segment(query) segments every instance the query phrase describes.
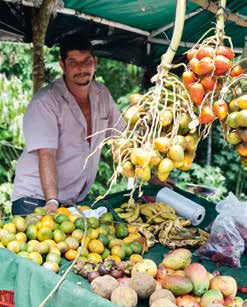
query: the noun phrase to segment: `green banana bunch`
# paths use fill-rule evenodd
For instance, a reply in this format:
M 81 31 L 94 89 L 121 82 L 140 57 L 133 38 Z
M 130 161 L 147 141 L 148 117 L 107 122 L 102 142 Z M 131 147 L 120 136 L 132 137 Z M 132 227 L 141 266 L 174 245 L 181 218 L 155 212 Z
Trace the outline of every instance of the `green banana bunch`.
M 140 217 L 140 207 L 139 203 L 124 203 L 119 207 L 121 208 L 116 208 L 115 211 L 118 215 L 119 217 L 123 219 L 128 223 L 143 223 L 143 221 Z

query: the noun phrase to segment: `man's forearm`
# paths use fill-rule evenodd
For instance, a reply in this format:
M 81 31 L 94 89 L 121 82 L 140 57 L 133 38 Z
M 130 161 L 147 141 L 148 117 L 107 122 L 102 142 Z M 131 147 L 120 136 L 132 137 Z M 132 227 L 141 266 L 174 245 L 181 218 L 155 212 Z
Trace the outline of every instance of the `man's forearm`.
M 173 189 L 175 186 L 176 185 L 174 181 L 168 178 L 167 180 L 163 181 L 159 180 L 155 174 L 152 174 L 152 175 L 148 183 L 151 184 L 157 185 L 170 188 L 171 189 Z
M 56 159 L 56 150 L 54 149 L 41 149 L 38 151 L 39 163 L 39 170 L 41 183 L 45 199 L 46 200 L 53 198 L 57 198 L 57 180 Z

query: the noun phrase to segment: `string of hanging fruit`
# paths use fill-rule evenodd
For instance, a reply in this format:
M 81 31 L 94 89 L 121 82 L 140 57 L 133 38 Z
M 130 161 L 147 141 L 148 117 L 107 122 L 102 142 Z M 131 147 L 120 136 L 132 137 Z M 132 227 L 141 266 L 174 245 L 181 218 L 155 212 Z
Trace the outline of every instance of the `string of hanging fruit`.
M 117 181 L 119 175 L 129 178 L 134 178 L 133 188 L 130 194 L 130 200 L 133 204 L 133 193 L 139 186 L 139 197 L 141 193 L 141 187 L 144 182 L 149 182 L 153 173 L 163 182 L 168 178 L 171 171 L 176 168 L 186 171 L 190 169 L 196 154 L 198 142 L 206 137 L 210 131 L 213 121 L 218 117 L 229 141 L 234 138 L 234 144 L 238 144 L 237 151 L 243 156 L 242 160 L 246 161 L 247 150 L 246 141 L 246 128 L 246 94 L 237 100 L 238 108 L 232 107 L 233 103 L 228 104 L 227 97 L 236 95 L 236 88 L 246 75 L 241 64 L 233 65 L 234 53 L 231 38 L 224 34 L 224 20 L 226 1 L 221 0 L 217 16 L 217 26 L 207 31 L 194 47 L 187 52 L 188 66 L 180 64 L 186 68 L 182 76 L 182 81 L 175 75 L 169 72 L 173 58 L 180 41 L 184 24 L 185 10 L 185 1 L 177 1 L 175 25 L 172 40 L 167 52 L 161 57 L 161 62 L 153 79 L 156 85 L 143 95 L 136 94 L 131 96 L 131 104 L 123 114 L 126 124 L 126 129 L 110 139 L 106 139 L 99 147 L 100 149 L 105 143 L 110 143 L 114 162 L 114 172 L 110 180 L 110 186 L 105 195 L 99 196 L 97 200 L 104 198 L 108 194 L 112 187 Z M 232 124 L 232 117 L 237 117 L 238 124 Z M 236 139 L 236 132 L 238 136 L 238 143 Z M 230 47 L 225 46 L 226 42 Z M 207 37 L 212 32 L 211 36 Z
M 184 83 L 190 94 L 191 98 L 197 109 L 196 113 L 199 114 L 199 121 L 206 131 L 204 126 L 209 127 L 205 135 L 201 134 L 205 139 L 214 120 L 218 118 L 220 121 L 226 138 L 231 144 L 236 145 L 236 151 L 240 154 L 242 163 L 247 165 L 247 108 L 247 95 L 244 95 L 244 83 L 246 83 L 247 75 L 244 67 L 247 60 L 243 59 L 238 63 L 233 64 L 235 55 L 233 49 L 231 38 L 226 36 L 224 32 L 224 15 L 225 1 L 221 1 L 221 5 L 217 15 L 217 24 L 215 29 L 210 29 L 206 34 L 214 30 L 214 35 L 206 38 L 196 44 L 192 49 L 187 52 L 188 66 L 182 77 Z M 231 47 L 223 45 L 226 41 Z
M 170 173 L 176 166 L 186 170 L 189 169 L 194 158 L 199 137 L 197 129 L 199 122 L 193 108 L 193 103 L 187 90 L 183 83 L 176 75 L 169 73 L 174 55 L 180 41 L 184 24 L 185 12 L 185 1 L 177 1 L 176 19 L 173 37 L 168 51 L 163 55 L 155 77 L 155 86 L 144 95 L 134 95 L 132 103 L 122 115 L 126 121 L 126 129 L 111 140 L 111 147 L 115 164 L 114 173 L 110 181 L 109 191 L 113 184 L 117 182 L 118 175 L 134 178 L 134 186 L 131 196 L 139 184 L 140 191 L 142 183 L 149 181 L 153 171 L 161 181 L 165 181 L 168 177 Z M 105 143 L 109 141 L 105 139 Z

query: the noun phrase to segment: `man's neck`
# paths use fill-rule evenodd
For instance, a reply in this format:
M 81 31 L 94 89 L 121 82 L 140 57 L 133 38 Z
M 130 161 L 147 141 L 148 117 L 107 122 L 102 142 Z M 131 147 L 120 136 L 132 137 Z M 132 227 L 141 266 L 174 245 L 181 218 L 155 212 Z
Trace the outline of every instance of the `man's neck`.
M 85 86 L 80 86 L 70 82 L 65 79 L 65 83 L 68 89 L 75 98 L 84 100 L 84 99 L 88 98 L 89 94 L 89 84 Z

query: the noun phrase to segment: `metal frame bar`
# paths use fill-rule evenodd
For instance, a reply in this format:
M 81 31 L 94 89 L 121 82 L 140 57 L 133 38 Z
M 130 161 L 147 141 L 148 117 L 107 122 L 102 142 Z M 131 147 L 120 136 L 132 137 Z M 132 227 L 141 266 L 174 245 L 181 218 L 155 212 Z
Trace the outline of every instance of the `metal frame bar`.
M 59 13 L 76 16 L 87 20 L 91 20 L 95 22 L 114 27 L 120 29 L 126 30 L 132 32 L 146 36 L 150 36 L 150 32 L 137 28 L 130 26 L 117 22 L 112 21 L 107 19 L 91 15 L 80 12 L 73 9 L 65 8 L 58 8 L 57 11 Z M 25 6 L 34 7 L 33 3 L 23 0 L 20 2 Z M 10 0 L 6 0 L 8 1 Z
M 73 9 L 63 8 L 59 8 L 56 12 L 70 15 L 77 16 L 82 19 L 91 20 L 97 23 L 103 24 L 112 27 L 143 35 L 147 37 L 147 42 L 154 44 L 169 45 L 170 41 L 166 39 L 159 39 L 154 37 L 170 28 L 174 26 L 174 22 L 170 23 L 162 28 L 150 32 L 134 27 L 130 26 L 117 22 L 112 21 L 107 19 L 91 15 L 79 12 Z M 179 46 L 191 48 L 196 44 L 193 42 L 180 42 Z M 199 9 L 195 11 L 186 15 L 186 20 L 200 13 L 204 9 Z M 34 3 L 25 0 L 21 0 L 22 5 L 30 7 L 34 7 Z M 234 47 L 234 52 L 239 53 L 243 53 L 243 48 Z M 14 0 L 3 0 L 5 1 L 14 3 Z
M 173 27 L 175 23 L 173 22 L 172 22 L 168 24 L 167 25 L 160 28 L 151 32 L 150 37 L 154 37 L 167 30 Z M 202 9 L 197 9 L 196 11 L 186 14 L 185 19 L 186 20 L 198 14 L 204 10 Z
M 164 45 L 168 45 L 170 44 L 170 40 L 161 39 L 155 38 L 148 38 L 148 41 L 151 43 Z M 185 42 L 181 41 L 179 45 L 181 47 L 186 47 L 191 48 L 197 43 L 193 42 Z M 233 48 L 233 51 L 236 53 L 241 54 L 243 52 L 243 48 L 235 47 L 237 48 Z

